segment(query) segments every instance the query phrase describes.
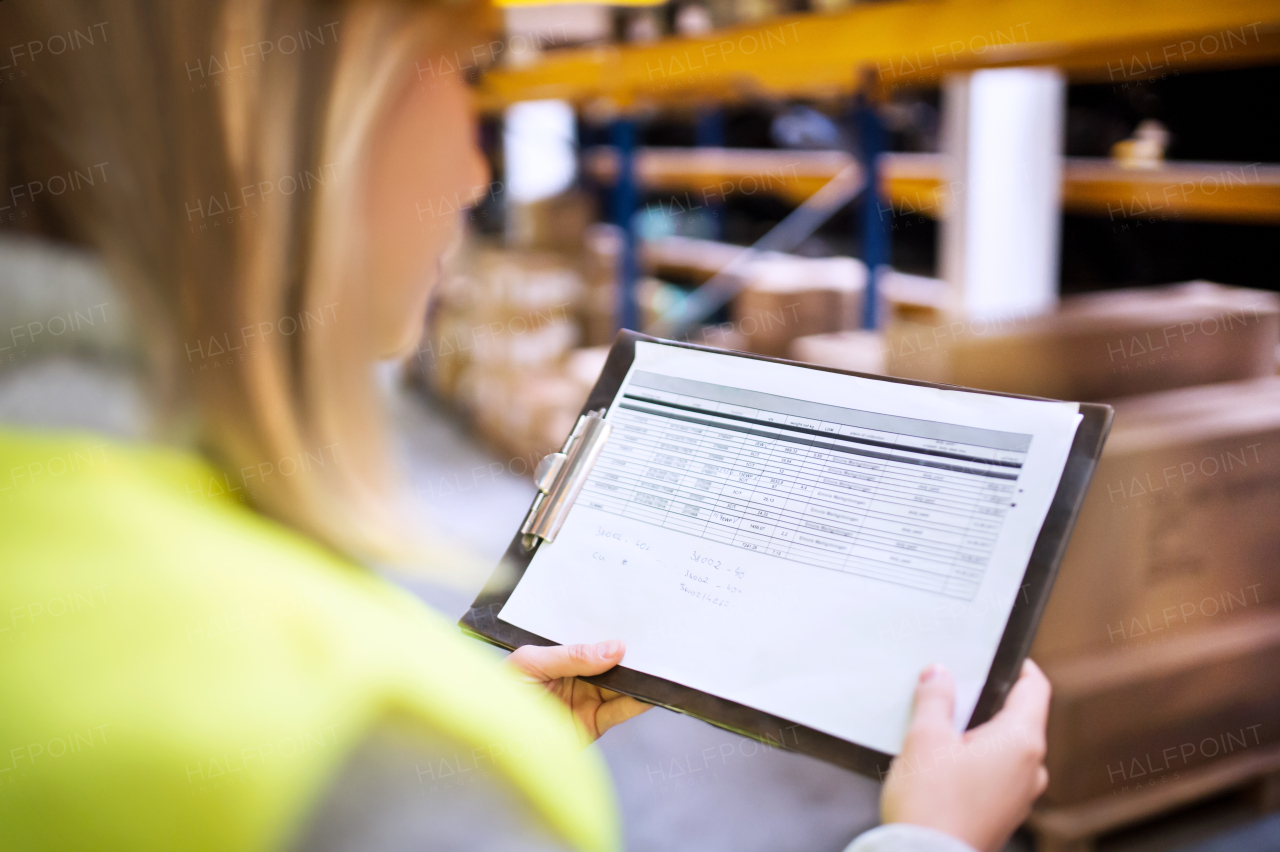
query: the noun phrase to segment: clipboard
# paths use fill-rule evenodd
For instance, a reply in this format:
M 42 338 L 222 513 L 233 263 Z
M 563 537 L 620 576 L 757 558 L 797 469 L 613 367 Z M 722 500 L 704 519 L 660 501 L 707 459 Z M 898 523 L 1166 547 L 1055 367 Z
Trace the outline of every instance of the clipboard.
M 543 540 L 553 540 L 609 434 L 601 417 L 613 403 L 635 358 L 636 344 L 640 341 L 894 383 L 1026 399 L 1040 399 L 860 373 L 654 338 L 624 329 L 619 333 L 575 427 L 561 452 L 545 457 L 537 473 L 538 496 L 492 576 L 458 624 L 465 633 L 508 650 L 527 644 L 552 645 L 557 643 L 498 619 L 498 615 L 519 583 Z M 1105 404 L 1081 403 L 1079 423 L 1060 480 L 1026 566 L 1021 588 L 1008 617 L 985 684 L 966 727 L 970 729 L 988 720 L 1001 708 L 1027 656 L 1112 421 L 1113 409 Z M 885 776 L 893 756 L 751 707 L 620 665 L 600 675 L 582 678 L 587 682 L 690 716 L 773 747 L 805 754 L 879 780 Z

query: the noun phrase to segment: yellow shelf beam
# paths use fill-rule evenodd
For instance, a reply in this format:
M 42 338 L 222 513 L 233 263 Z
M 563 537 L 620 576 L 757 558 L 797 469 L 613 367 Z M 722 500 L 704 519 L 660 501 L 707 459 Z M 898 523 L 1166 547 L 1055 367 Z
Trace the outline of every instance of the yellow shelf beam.
M 1121 169 L 1105 160 L 1067 158 L 1064 170 L 1063 205 L 1068 212 L 1109 217 L 1117 223 L 1138 220 L 1183 218 L 1197 220 L 1267 224 L 1280 224 L 1280 165 L 1254 163 L 1168 162 L 1152 170 Z
M 777 195 L 797 204 L 812 195 L 843 169 L 851 165 L 860 170 L 846 153 L 839 151 L 786 151 L 766 149 L 700 148 L 641 148 L 636 153 L 634 168 L 637 180 L 642 187 L 673 193 L 672 197 L 662 202 L 675 207 L 704 207 L 722 200 L 727 195 L 764 193 Z M 584 169 L 597 181 L 610 184 L 616 179 L 617 161 L 615 149 L 601 146 L 584 151 Z
M 1108 217 L 1117 223 L 1176 218 L 1280 225 L 1280 164 L 1169 161 L 1151 169 L 1125 168 L 1106 158 L 1068 158 L 1064 160 L 1063 209 L 1070 213 Z M 851 162 L 843 152 L 729 149 L 645 148 L 636 152 L 637 179 L 646 189 L 673 193 L 657 202 L 678 209 L 698 209 L 732 194 L 774 193 L 798 204 Z M 882 188 L 895 213 L 936 218 L 951 199 L 962 194 L 963 188 L 946 185 L 941 155 L 894 153 L 882 156 Z M 616 157 L 610 148 L 588 151 L 584 168 L 599 181 L 611 182 L 616 172 Z
M 478 93 L 481 106 L 492 110 L 523 99 L 562 98 L 582 103 L 603 97 L 623 106 L 656 102 L 689 103 L 689 98 L 786 97 L 829 97 L 848 93 L 867 83 L 887 90 L 901 86 L 934 86 L 948 72 L 1009 65 L 1053 65 L 1063 68 L 1073 79 L 1121 83 L 1203 69 L 1263 64 L 1280 59 L 1280 0 L 1123 0 L 899 0 L 861 5 L 838 13 L 796 16 L 715 32 L 704 37 L 667 39 L 650 45 L 608 46 L 548 52 L 527 68 L 495 70 L 485 78 Z

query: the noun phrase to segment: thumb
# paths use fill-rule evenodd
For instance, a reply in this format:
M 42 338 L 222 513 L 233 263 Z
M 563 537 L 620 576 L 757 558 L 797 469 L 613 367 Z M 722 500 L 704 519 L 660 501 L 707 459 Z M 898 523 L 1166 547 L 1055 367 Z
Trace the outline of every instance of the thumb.
M 613 640 L 604 643 L 546 646 L 527 645 L 518 648 L 506 660 L 519 671 L 537 681 L 543 682 L 568 677 L 599 674 L 617 665 L 625 654 L 625 646 L 621 641 Z
M 950 673 L 940 665 L 935 664 L 926 668 L 921 674 L 914 695 L 914 706 L 909 735 L 945 736 L 949 738 L 955 735 L 954 726 L 954 682 Z

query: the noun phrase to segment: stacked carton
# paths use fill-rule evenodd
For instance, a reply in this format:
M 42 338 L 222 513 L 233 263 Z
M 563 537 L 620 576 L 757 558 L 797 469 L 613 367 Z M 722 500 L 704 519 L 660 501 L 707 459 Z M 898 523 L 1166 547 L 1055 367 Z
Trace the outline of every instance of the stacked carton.
M 1050 727 L 1050 801 L 1060 804 L 1122 794 L 1172 782 L 1213 761 L 1255 753 L 1280 740 L 1280 546 L 1280 379 L 1273 377 L 1186 388 L 1114 400 L 1114 426 L 1072 538 L 1032 651 L 1055 685 Z
M 1049 804 L 1083 809 L 1099 802 L 1116 809 L 1131 792 L 1167 789 L 1210 768 L 1225 777 L 1249 761 L 1280 743 L 1280 495 L 1280 377 L 1276 377 L 1280 303 L 1272 293 L 1197 282 L 1066 298 L 1054 313 L 986 322 L 942 319 L 924 286 L 911 298 L 888 299 L 894 312 L 879 350 L 872 335 L 826 335 L 795 341 L 794 358 L 864 372 L 881 356 L 890 375 L 1052 398 L 1109 401 L 1115 408 L 1114 425 L 1069 545 L 1032 652 L 1055 684 L 1049 730 Z M 1207 794 L 1220 788 L 1204 780 L 1191 782 Z
M 480 431 L 489 442 L 512 456 L 527 461 L 522 467 L 531 471 L 543 456 L 558 449 L 571 430 L 603 364 L 602 354 L 607 354 L 607 349 L 575 349 L 554 362 L 540 367 L 496 372 L 477 372 L 469 378 L 462 404 L 472 414 Z
M 560 446 L 581 409 L 616 332 L 618 298 L 617 271 L 623 236 L 615 225 L 583 225 L 579 201 L 571 198 L 515 210 L 507 247 L 471 244 L 436 293 L 417 363 L 424 380 L 435 393 L 464 410 L 487 441 L 502 450 L 533 461 Z M 646 327 L 683 297 L 678 287 L 648 276 L 637 283 L 641 324 Z M 752 341 L 733 322 L 692 331 L 689 341 L 724 348 L 747 349 Z M 821 270 L 837 284 L 816 288 L 824 293 L 859 273 L 838 263 L 799 260 Z M 778 308 L 762 303 L 761 311 L 772 315 L 746 321 L 771 331 L 780 310 L 790 309 L 788 316 L 805 318 L 794 298 Z M 766 271 L 761 276 L 778 278 L 781 273 Z M 814 288 L 790 287 L 805 294 Z
M 798 337 L 790 344 L 789 357 L 795 360 L 849 371 L 888 375 L 888 345 L 883 331 L 852 330 Z M 878 314 L 906 318 L 928 318 L 937 316 L 945 294 L 945 284 L 937 279 L 883 269 L 878 277 Z
M 556 360 L 577 343 L 580 334 L 574 314 L 583 287 L 578 270 L 553 253 L 476 247 L 459 263 L 458 269 L 444 280 L 435 294 L 424 342 L 419 351 L 420 361 L 434 388 L 447 398 L 457 395 L 459 383 L 469 370 L 499 371 L 521 366 L 539 366 Z
M 1276 348 L 1280 341 L 1280 302 L 1273 293 L 1194 282 L 1166 287 L 1121 290 L 1066 298 L 1053 312 L 985 321 L 946 320 L 934 317 L 895 318 L 886 330 L 887 367 L 892 375 L 1006 392 L 1075 400 L 1094 400 L 1164 389 L 1246 378 L 1275 372 Z
M 785 358 L 793 341 L 801 337 L 856 328 L 860 319 L 865 281 L 865 268 L 861 262 L 851 258 L 812 259 L 768 253 L 743 264 L 731 275 L 740 282 L 741 289 L 731 304 L 731 318 L 752 352 Z
M 739 289 L 729 308 L 736 340 L 745 350 L 777 357 L 787 357 L 792 342 L 802 337 L 857 328 L 861 317 L 866 275 L 864 263 L 849 257 L 810 258 L 776 252 L 753 252 L 745 247 L 687 237 L 668 237 L 645 243 L 642 253 L 643 266 L 656 273 L 670 275 L 699 283 L 723 271 L 726 283 Z
M 794 360 L 848 371 L 875 374 L 886 373 L 884 342 L 881 334 L 873 331 L 844 331 L 834 333 L 802 337 L 794 341 L 790 348 L 790 357 Z
M 617 329 L 617 314 L 619 299 L 617 276 L 625 237 L 621 228 L 615 225 L 595 224 L 585 230 L 582 266 L 585 289 L 579 309 L 585 344 L 589 346 L 605 345 L 611 342 Z
M 669 236 L 646 241 L 641 246 L 640 259 L 644 268 L 656 274 L 670 275 L 700 283 L 728 266 L 742 255 L 750 251 L 747 247 L 710 240 L 678 236 Z
M 596 211 L 589 196 L 579 191 L 570 191 L 531 203 L 510 203 L 505 206 L 506 246 L 513 248 L 556 251 L 572 257 L 583 249 L 584 235 L 592 226 Z
M 427 333 L 418 354 L 423 377 L 438 395 L 454 402 L 473 419 L 482 435 L 499 448 L 519 456 L 543 454 L 559 444 L 587 395 L 580 382 L 565 373 L 567 360 L 582 336 L 578 316 L 584 285 L 577 265 L 556 252 L 475 246 L 441 285 L 429 317 Z
M 889 374 L 992 390 L 1074 400 L 1108 400 L 1116 409 L 1114 425 L 1061 568 L 1032 653 L 1055 685 L 1049 732 L 1050 785 L 1044 800 L 1052 805 L 1080 807 L 1143 791 L 1163 790 L 1214 765 L 1241 765 L 1280 739 L 1280 548 L 1280 378 L 1275 377 L 1280 328 L 1280 302 L 1272 293 L 1194 282 L 1166 287 L 1124 290 L 1066 298 L 1053 313 L 988 322 L 942 321 L 928 311 L 899 311 L 885 333 L 885 353 Z

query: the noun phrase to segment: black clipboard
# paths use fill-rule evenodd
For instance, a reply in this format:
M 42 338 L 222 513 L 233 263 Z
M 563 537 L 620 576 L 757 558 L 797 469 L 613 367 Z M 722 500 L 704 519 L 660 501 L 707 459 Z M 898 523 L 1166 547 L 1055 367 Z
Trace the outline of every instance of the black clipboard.
M 998 711 L 1017 678 L 1034 636 L 1112 421 L 1113 409 L 1106 404 L 1080 403 L 1081 419 L 1058 486 L 1023 576 L 1022 592 L 1015 600 L 985 684 L 967 727 L 983 724 Z M 753 708 L 619 665 L 603 674 L 583 680 L 690 716 L 775 747 L 808 755 L 880 780 L 888 770 L 892 756 Z M 526 551 L 518 531 L 493 575 L 458 624 L 466 633 L 509 650 L 526 644 L 545 645 L 558 644 L 500 620 L 497 615 L 518 584 L 536 551 Z M 583 414 L 611 406 L 634 360 L 636 343 L 642 341 L 849 375 L 872 380 L 1029 399 L 1039 398 L 975 390 L 940 384 L 866 374 L 654 338 L 624 329 L 616 338 L 605 365 L 583 409 Z

